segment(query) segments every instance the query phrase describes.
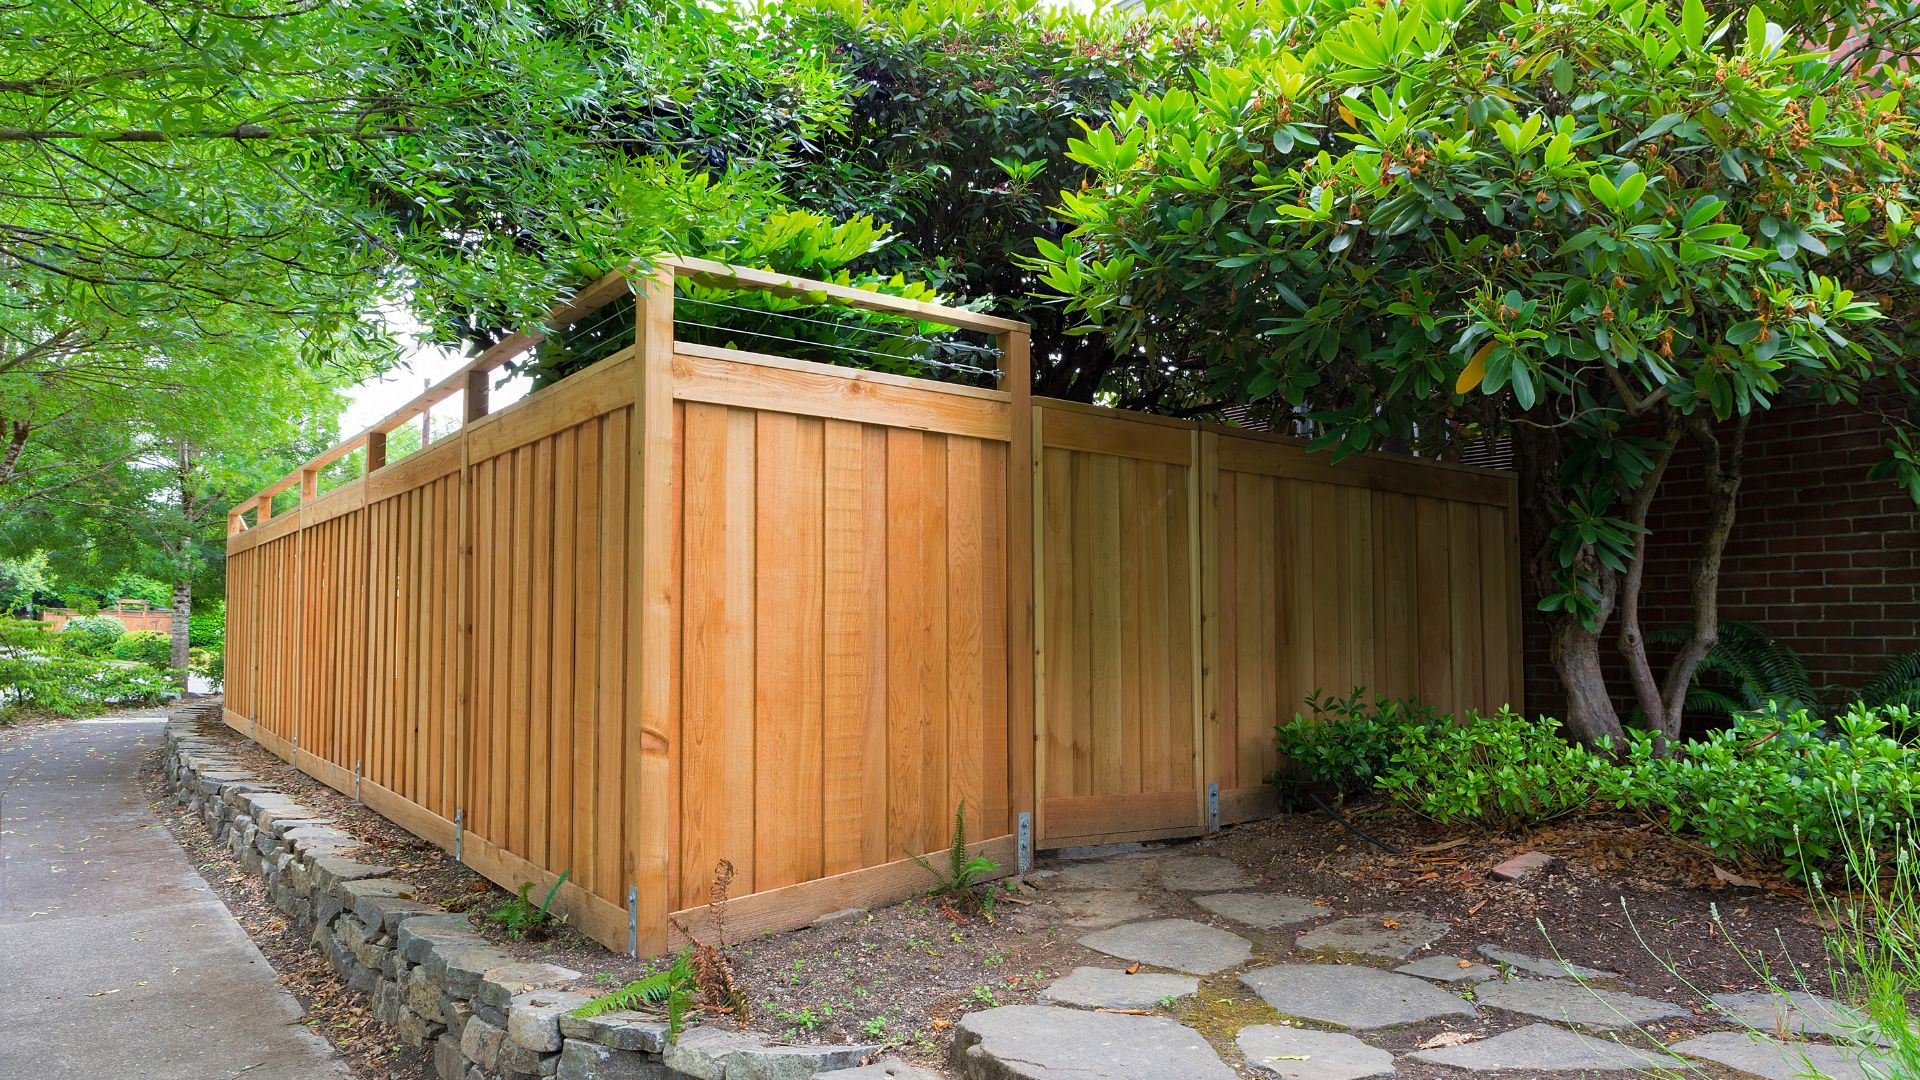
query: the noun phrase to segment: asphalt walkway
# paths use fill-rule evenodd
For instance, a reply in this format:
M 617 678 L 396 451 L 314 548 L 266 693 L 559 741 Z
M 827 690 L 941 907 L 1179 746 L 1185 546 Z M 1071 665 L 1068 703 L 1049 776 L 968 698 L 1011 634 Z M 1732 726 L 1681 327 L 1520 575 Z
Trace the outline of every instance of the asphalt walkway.
M 0 748 L 0 1077 L 45 1080 L 346 1080 L 352 1073 L 324 1040 L 300 1025 L 299 1003 L 277 983 L 272 968 L 146 804 L 137 773 L 162 740 L 163 721 L 117 719 L 51 724 Z

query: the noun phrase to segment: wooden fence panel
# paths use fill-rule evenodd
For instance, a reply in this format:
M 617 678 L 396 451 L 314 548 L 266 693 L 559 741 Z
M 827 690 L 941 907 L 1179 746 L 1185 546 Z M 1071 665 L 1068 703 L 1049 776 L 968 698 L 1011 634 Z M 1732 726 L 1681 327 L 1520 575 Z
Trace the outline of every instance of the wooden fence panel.
M 1361 686 L 1372 696 L 1408 697 L 1445 710 L 1488 709 L 1519 700 L 1513 625 L 1519 601 L 1517 564 L 1513 556 L 1510 477 L 1435 463 L 1382 457 L 1365 458 L 1346 471 L 1311 457 L 1291 440 L 1214 433 L 1220 465 L 1207 550 L 1217 562 L 1218 667 L 1209 704 L 1207 772 L 1220 785 L 1223 821 L 1271 813 L 1274 792 L 1262 785 L 1277 766 L 1274 725 L 1291 719 L 1311 693 L 1342 696 Z
M 495 878 L 543 881 L 562 872 L 592 902 L 585 909 L 587 932 L 625 947 L 627 888 L 633 882 L 628 827 L 640 794 L 624 773 L 625 747 L 634 734 L 624 668 L 631 625 L 629 515 L 632 399 L 606 393 L 607 384 L 571 382 L 469 428 L 470 449 L 491 451 L 469 462 L 472 546 L 468 605 L 472 615 L 471 697 L 464 806 L 469 860 Z M 564 427 L 539 421 L 543 414 L 574 421 Z M 610 365 L 630 378 L 630 363 Z
M 1005 546 L 1006 442 L 970 434 L 1005 432 L 1005 397 L 868 381 L 868 375 L 782 361 L 762 368 L 752 357 L 705 355 L 675 357 L 679 571 L 680 736 L 675 767 L 675 907 L 704 904 L 716 863 L 732 862 L 737 896 L 892 863 L 942 846 L 961 799 L 982 836 L 999 832 L 980 823 L 1006 821 Z M 883 385 L 894 415 L 922 428 L 864 423 L 861 383 Z
M 369 529 L 368 568 L 370 583 L 365 628 L 368 667 L 363 779 L 451 824 L 456 812 L 459 769 L 455 751 L 457 675 L 460 519 L 463 512 L 462 439 L 457 435 L 395 465 L 394 494 L 372 501 L 365 512 Z
M 1041 454 L 1037 494 L 1042 542 L 1037 557 L 1042 725 L 1040 824 L 1045 846 L 1064 846 L 1198 832 L 1204 823 L 1195 711 L 1196 587 L 1194 552 L 1195 437 L 1187 428 L 1049 403 L 1036 423 Z
M 360 761 L 364 746 L 364 719 L 368 695 L 365 669 L 368 602 L 365 532 L 368 514 L 360 507 L 308 526 L 303 530 L 302 566 L 303 654 L 305 677 L 300 680 L 299 751 L 350 774 Z
M 462 431 L 322 497 L 312 489 L 317 470 L 443 400 L 531 341 L 511 338 L 364 435 L 335 447 L 230 513 L 226 721 L 510 888 L 567 877 L 558 908 L 601 943 L 654 951 L 702 933 L 715 866 L 735 866 L 727 922 L 735 937 L 801 925 L 823 912 L 898 899 L 928 884 L 909 856 L 939 851 L 964 800 L 978 851 L 1010 869 L 1020 815 L 1032 809 L 1040 846 L 1190 834 L 1272 810 L 1273 730 L 1315 688 L 1341 694 L 1356 685 L 1453 709 L 1518 702 L 1518 570 L 1512 477 L 1385 456 L 1334 464 L 1293 440 L 1026 397 L 1024 331 L 1015 323 L 918 304 L 912 310 L 1003 337 L 1009 393 L 672 341 L 666 266 L 647 282 L 634 347 L 490 416 L 474 396 Z M 246 528 L 245 514 L 298 483 L 299 508 Z M 627 288 L 616 275 L 581 292 L 580 311 Z M 742 272 L 778 292 L 817 286 Z M 852 293 L 861 306 L 898 307 L 896 299 Z

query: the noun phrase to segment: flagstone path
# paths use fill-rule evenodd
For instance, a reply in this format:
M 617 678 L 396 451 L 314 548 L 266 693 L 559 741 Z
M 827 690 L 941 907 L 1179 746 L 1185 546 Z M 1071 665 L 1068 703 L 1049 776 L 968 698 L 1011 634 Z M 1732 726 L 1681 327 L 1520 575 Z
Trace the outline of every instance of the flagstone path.
M 1247 1076 L 1305 1080 L 1357 1080 L 1427 1065 L 1420 1073 L 1552 1078 L 1658 1072 L 1706 1077 L 1800 1078 L 1813 1066 L 1834 1080 L 1868 1080 L 1859 1043 L 1846 1039 L 1858 1017 L 1845 1007 L 1812 994 L 1728 993 L 1711 999 L 1729 1028 L 1658 1048 L 1647 1036 L 1646 1023 L 1691 1015 L 1703 1003 L 1653 997 L 1609 971 L 1484 945 L 1465 957 L 1430 951 L 1453 927 L 1417 912 L 1344 912 L 1306 898 L 1255 891 L 1240 868 L 1221 856 L 1179 850 L 1150 850 L 1071 862 L 1049 876 L 1081 944 L 1127 966 L 1080 966 L 1042 991 L 1041 1004 L 1007 1006 L 970 1013 L 955 1024 L 953 1064 L 965 1080 L 1216 1080 Z M 1235 929 L 1165 915 L 1141 900 L 1152 887 L 1196 893 L 1193 904 Z M 1235 984 L 1264 1002 L 1234 1006 L 1279 1023 L 1208 1019 L 1209 1000 L 1227 1007 Z M 1393 1035 L 1418 1024 L 1417 1047 Z

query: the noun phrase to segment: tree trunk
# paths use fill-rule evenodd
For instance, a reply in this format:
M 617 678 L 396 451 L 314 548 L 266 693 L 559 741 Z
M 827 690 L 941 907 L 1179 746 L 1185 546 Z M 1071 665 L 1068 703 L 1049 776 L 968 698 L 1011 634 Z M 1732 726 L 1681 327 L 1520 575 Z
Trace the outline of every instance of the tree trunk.
M 179 672 L 179 684 L 183 694 L 187 688 L 188 675 L 186 671 L 189 661 L 192 588 L 190 580 L 183 575 L 173 586 L 170 627 L 171 637 L 171 666 Z
M 1562 614 L 1552 619 L 1550 659 L 1568 697 L 1564 722 L 1566 733 L 1591 747 L 1606 738 L 1619 744 L 1623 739 L 1623 726 L 1608 690 L 1601 668 L 1599 632 L 1590 630 L 1577 618 Z
M 1730 445 L 1723 445 L 1709 418 L 1695 417 L 1687 428 L 1704 453 L 1708 502 L 1706 527 L 1690 577 L 1691 628 L 1688 637 L 1670 666 L 1662 690 L 1663 714 L 1657 722 L 1650 717 L 1648 722 L 1665 740 L 1678 737 L 1686 696 L 1697 670 L 1718 640 L 1718 589 L 1725 547 L 1735 522 L 1739 488 L 1741 484 L 1745 441 L 1751 414 L 1736 419 Z

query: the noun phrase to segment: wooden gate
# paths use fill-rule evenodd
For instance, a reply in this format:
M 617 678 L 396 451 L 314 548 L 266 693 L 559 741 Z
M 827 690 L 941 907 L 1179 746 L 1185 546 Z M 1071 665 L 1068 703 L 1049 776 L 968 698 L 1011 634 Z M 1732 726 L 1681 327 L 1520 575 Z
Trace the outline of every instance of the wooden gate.
M 1198 434 L 1193 425 L 1050 401 L 1034 410 L 1037 471 L 1036 568 L 1038 843 L 1047 848 L 1195 834 L 1206 829 L 1205 790 L 1201 776 L 1198 649 Z
M 1344 695 L 1357 686 L 1454 711 L 1518 702 L 1518 564 L 1512 475 L 1376 454 L 1334 465 L 1295 439 L 1041 399 L 1033 408 L 1036 507 L 1034 528 L 1036 843 L 1042 849 L 1191 835 L 1277 811 L 1275 731 L 1317 690 Z

